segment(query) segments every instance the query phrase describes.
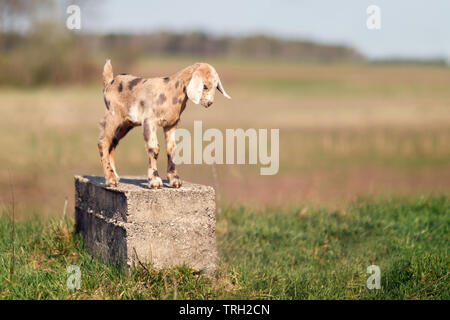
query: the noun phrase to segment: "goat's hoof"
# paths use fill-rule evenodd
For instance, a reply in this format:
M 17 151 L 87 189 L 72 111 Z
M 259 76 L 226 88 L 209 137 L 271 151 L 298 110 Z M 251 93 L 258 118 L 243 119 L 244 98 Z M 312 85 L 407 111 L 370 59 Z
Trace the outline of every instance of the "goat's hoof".
M 170 185 L 174 188 L 180 188 L 182 184 L 181 179 L 180 180 L 177 176 L 176 178 L 170 179 Z
M 119 179 L 115 177 L 112 177 L 106 180 L 108 182 L 106 182 L 108 186 L 113 187 L 117 187 L 118 185 Z
M 158 189 L 162 188 L 163 184 L 162 179 L 159 177 L 154 177 L 150 180 L 149 181 L 149 187 L 152 189 Z

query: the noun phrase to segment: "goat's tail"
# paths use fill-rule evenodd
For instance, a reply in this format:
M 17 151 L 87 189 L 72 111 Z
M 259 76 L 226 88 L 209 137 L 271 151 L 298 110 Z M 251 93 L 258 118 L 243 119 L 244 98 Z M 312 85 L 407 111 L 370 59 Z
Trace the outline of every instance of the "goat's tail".
M 104 88 L 113 78 L 113 71 L 111 63 L 109 59 L 108 59 L 105 64 L 104 66 L 103 73 L 103 78 Z

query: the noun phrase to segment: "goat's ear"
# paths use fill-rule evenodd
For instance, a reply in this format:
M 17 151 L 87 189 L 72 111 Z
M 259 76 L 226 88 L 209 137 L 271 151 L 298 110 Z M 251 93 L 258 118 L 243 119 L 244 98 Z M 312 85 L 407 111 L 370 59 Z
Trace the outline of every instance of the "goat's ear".
M 192 77 L 186 89 L 186 91 L 187 95 L 192 102 L 196 104 L 199 104 L 202 96 L 203 86 L 203 81 L 200 72 L 196 71 L 192 74 Z
M 224 89 L 219 77 L 217 75 L 218 79 L 218 83 L 217 88 L 226 98 L 231 99 L 231 97 L 226 93 L 225 89 Z

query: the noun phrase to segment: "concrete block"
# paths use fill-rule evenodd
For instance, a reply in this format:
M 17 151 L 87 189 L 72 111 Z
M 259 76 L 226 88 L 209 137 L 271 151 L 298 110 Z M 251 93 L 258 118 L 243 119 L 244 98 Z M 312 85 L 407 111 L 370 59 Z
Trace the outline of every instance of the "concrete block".
M 166 183 L 163 189 L 148 189 L 146 177 L 122 177 L 117 187 L 107 186 L 103 177 L 91 176 L 75 176 L 75 214 L 76 232 L 81 233 L 87 251 L 105 261 L 121 262 L 133 267 L 140 262 L 151 262 L 156 269 L 186 264 L 194 269 L 210 275 L 215 272 L 217 255 L 215 232 L 215 193 L 212 187 L 184 182 L 182 187 L 178 189 L 168 187 Z

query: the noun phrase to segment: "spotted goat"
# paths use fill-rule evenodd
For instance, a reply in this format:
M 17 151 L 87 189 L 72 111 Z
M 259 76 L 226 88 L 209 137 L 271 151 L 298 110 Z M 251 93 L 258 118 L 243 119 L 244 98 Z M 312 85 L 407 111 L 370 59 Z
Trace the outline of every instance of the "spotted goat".
M 121 74 L 114 77 L 111 63 L 109 59 L 103 68 L 104 100 L 107 110 L 100 124 L 101 130 L 98 145 L 106 183 L 110 186 L 117 186 L 119 179 L 114 160 L 115 151 L 120 140 L 133 128 L 137 126 L 142 126 L 145 143 L 149 159 L 148 174 L 149 188 L 162 188 L 163 184 L 157 170 L 157 160 L 160 148 L 157 138 L 157 127 L 163 127 L 165 136 L 167 155 L 167 176 L 170 186 L 178 188 L 183 184 L 177 173 L 173 159 L 176 144 L 175 139 L 175 129 L 186 106 L 188 98 L 195 104 L 200 104 L 207 108 L 213 103 L 216 87 L 226 98 L 232 99 L 224 90 L 218 74 L 212 66 L 206 63 L 197 63 L 187 67 L 168 77 L 152 78 L 146 79 L 126 74 Z

